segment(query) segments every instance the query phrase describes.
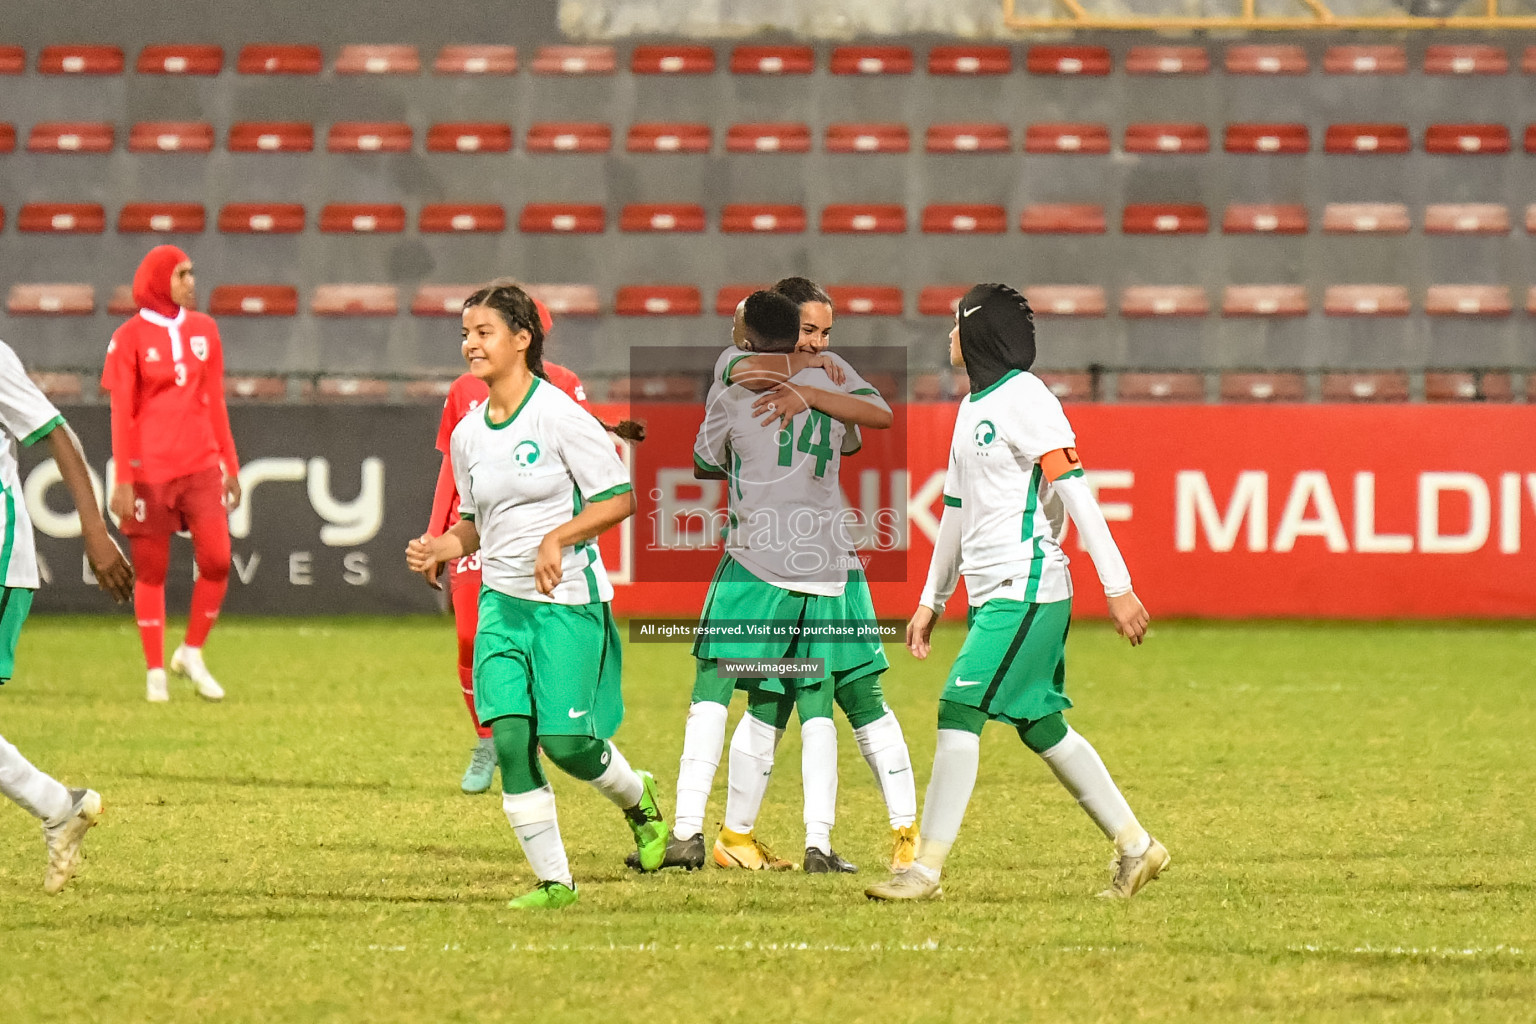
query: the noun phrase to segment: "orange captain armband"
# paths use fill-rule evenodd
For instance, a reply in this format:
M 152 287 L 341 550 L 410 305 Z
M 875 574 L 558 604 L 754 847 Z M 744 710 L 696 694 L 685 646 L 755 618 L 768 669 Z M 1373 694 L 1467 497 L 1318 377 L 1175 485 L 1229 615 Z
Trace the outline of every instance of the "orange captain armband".
M 1070 447 L 1051 451 L 1042 456 L 1039 462 L 1046 479 L 1053 482 L 1067 477 L 1083 475 L 1083 468 L 1076 449 Z

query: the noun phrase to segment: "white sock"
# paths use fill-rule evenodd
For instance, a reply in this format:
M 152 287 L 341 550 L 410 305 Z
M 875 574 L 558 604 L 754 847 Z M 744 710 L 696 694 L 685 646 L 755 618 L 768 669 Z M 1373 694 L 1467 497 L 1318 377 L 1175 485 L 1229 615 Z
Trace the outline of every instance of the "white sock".
M 742 716 L 732 737 L 728 773 L 728 793 L 723 826 L 737 833 L 751 833 L 765 795 L 773 767 L 775 749 L 784 732 L 748 714 Z
M 727 715 L 727 706 L 711 701 L 699 701 L 691 705 L 686 724 L 682 755 L 680 759 L 675 808 L 674 835 L 681 840 L 702 834 L 708 799 L 724 746 Z
M 1150 839 L 1140 826 L 1126 801 L 1112 779 L 1097 752 L 1087 740 L 1068 726 L 1066 737 L 1040 754 L 1064 786 L 1076 799 L 1090 817 L 1122 851 L 1136 857 L 1145 852 Z
M 621 809 L 627 810 L 636 806 L 642 798 L 644 783 L 614 744 L 608 741 L 606 754 L 607 766 L 604 772 L 589 783 L 599 792 Z
M 957 836 L 978 775 L 980 736 L 965 730 L 939 729 L 932 775 L 926 794 L 921 830 L 922 836 L 918 860 L 932 871 L 940 871 Z
M 887 806 L 890 824 L 893 829 L 909 827 L 916 821 L 917 805 L 911 759 L 900 725 L 893 712 L 888 709 L 882 717 L 854 731 L 854 737 L 882 792 Z
M 0 736 L 0 791 L 34 816 L 51 826 L 59 824 L 68 818 L 74 805 L 65 786 L 34 766 L 10 743 Z
M 806 847 L 819 849 L 822 853 L 831 854 L 830 834 L 835 821 L 835 809 L 838 779 L 837 772 L 837 737 L 835 725 L 831 718 L 816 717 L 801 722 L 804 804 L 804 820 L 806 832 Z
M 522 847 L 531 869 L 540 881 L 555 881 L 569 886 L 573 885 L 568 862 L 559 831 L 553 789 L 547 785 L 535 790 L 518 794 L 503 793 L 503 808 L 509 822 Z

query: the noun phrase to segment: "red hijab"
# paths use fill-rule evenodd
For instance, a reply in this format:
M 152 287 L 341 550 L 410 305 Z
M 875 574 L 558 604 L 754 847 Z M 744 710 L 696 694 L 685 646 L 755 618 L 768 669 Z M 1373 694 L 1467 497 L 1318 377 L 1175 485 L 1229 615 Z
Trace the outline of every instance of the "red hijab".
M 178 313 L 179 307 L 171 298 L 171 283 L 174 269 L 182 263 L 189 261 L 190 257 L 174 245 L 160 245 L 151 250 L 144 258 L 135 273 L 132 292 L 135 303 L 142 309 L 148 309 L 165 317 L 174 318 Z

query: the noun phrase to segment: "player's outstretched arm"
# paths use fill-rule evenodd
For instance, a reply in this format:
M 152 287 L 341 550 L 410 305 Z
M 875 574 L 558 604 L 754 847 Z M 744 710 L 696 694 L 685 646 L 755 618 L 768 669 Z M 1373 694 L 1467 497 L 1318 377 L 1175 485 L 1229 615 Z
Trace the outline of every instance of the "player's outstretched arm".
M 100 510 L 78 438 L 66 423 L 60 422 L 47 436 L 51 454 L 78 511 L 86 555 L 100 587 L 121 604 L 133 597 L 134 570 L 109 534 Z
M 624 492 L 587 505 L 575 517 L 548 533 L 541 542 L 535 562 L 535 584 L 540 593 L 551 594 L 562 578 L 563 549 L 592 539 L 632 515 L 635 508 L 634 494 L 630 489 Z
M 1149 615 L 1132 589 L 1129 571 L 1090 488 L 1079 473 L 1054 479 L 1053 485 L 1078 531 L 1083 545 L 1092 559 L 1105 591 L 1110 614 L 1118 633 L 1135 646 L 1141 645 L 1149 623 Z
M 753 408 L 754 415 L 764 417 L 761 422 L 766 425 L 776 422 L 785 426 L 793 416 L 806 409 L 815 409 L 847 425 L 883 429 L 889 428 L 893 421 L 893 415 L 888 405 L 877 397 L 852 395 L 837 391 L 785 383 L 766 390 L 755 400 Z
M 751 391 L 762 391 L 785 382 L 805 368 L 822 368 L 836 385 L 843 386 L 847 376 L 834 358 L 824 354 L 799 352 L 788 353 L 761 353 L 738 359 L 730 368 L 725 384 L 741 386 Z

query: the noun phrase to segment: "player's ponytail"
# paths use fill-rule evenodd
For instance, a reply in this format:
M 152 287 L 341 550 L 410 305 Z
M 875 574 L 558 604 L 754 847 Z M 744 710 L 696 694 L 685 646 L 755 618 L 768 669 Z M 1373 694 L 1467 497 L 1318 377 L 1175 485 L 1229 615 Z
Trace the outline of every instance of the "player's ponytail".
M 512 331 L 527 330 L 532 339 L 525 353 L 526 365 L 534 375 L 548 380 L 542 361 L 545 332 L 538 309 L 534 301 L 521 286 L 511 279 L 498 279 L 478 289 L 464 301 L 463 309 L 484 306 L 494 309 Z

